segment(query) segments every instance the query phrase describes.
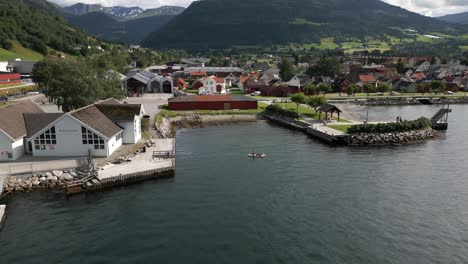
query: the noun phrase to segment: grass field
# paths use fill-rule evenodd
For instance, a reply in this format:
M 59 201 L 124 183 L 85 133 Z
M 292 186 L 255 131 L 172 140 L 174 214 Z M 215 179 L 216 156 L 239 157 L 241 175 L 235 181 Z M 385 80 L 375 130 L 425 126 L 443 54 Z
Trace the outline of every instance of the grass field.
M 5 89 L 1 89 L 0 92 L 0 96 L 2 95 L 6 95 L 21 94 L 33 91 L 37 91 L 38 89 L 35 84 L 30 86 L 26 86 L 18 88 Z
M 34 51 L 31 50 L 24 47 L 19 43 L 15 41 L 13 43 L 12 41 L 13 46 L 11 50 L 7 50 L 0 48 L 0 60 L 9 60 L 17 58 L 20 58 L 26 60 L 41 60 L 43 57 L 43 55 Z
M 155 122 L 159 125 L 162 121 L 162 117 L 171 118 L 182 116 L 190 116 L 195 114 L 202 115 L 252 115 L 261 113 L 265 110 L 268 105 L 262 102 L 258 102 L 258 109 L 242 110 L 206 110 L 184 111 L 177 111 L 169 110 L 165 109 L 160 111 L 155 117 Z
M 326 125 L 329 127 L 345 133 L 347 133 L 349 128 L 353 126 L 354 125 Z

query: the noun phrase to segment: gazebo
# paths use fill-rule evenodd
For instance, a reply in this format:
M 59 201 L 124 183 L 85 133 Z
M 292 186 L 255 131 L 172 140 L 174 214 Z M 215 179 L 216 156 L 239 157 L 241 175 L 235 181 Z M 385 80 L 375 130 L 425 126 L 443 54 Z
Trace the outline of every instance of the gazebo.
M 328 120 L 328 116 L 330 113 L 330 118 L 333 117 L 333 114 L 336 113 L 338 117 L 338 121 L 340 121 L 340 113 L 342 113 L 342 112 L 337 106 L 330 104 L 325 104 L 318 109 L 319 115 L 319 121 L 321 118 L 321 114 L 324 113 L 325 113 L 325 120 Z

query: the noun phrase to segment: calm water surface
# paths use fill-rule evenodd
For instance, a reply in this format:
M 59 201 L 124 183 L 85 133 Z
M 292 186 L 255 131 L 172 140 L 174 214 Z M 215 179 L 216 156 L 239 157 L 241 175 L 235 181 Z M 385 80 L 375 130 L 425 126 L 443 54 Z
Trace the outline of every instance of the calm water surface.
M 330 147 L 298 133 L 261 121 L 251 124 L 179 131 L 177 142 L 177 176 L 173 180 L 156 181 L 89 195 L 78 196 L 67 200 L 60 194 L 38 193 L 17 195 L 8 199 L 8 218 L 0 234 L 0 263 L 236 263 L 466 263 L 468 258 L 468 166 L 466 162 L 468 121 L 468 106 L 454 106 L 449 131 L 439 140 L 405 146 L 362 148 Z M 438 108 L 430 106 L 371 108 L 371 117 L 392 120 L 399 114 L 408 119 L 422 115 L 431 116 Z M 267 153 L 269 158 L 263 160 L 250 160 L 245 155 L 253 149 Z

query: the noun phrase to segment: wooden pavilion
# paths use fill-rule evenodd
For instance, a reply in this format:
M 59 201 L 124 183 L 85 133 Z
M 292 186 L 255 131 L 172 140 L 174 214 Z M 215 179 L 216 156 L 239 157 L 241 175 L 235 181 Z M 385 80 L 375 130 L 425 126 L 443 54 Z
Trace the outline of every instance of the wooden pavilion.
M 342 112 L 337 106 L 330 104 L 325 104 L 318 109 L 319 115 L 319 121 L 321 118 L 321 114 L 324 113 L 325 113 L 325 119 L 323 120 L 328 120 L 330 113 L 330 118 L 332 118 L 334 113 L 336 113 L 338 117 L 338 121 L 340 121 L 340 115 Z

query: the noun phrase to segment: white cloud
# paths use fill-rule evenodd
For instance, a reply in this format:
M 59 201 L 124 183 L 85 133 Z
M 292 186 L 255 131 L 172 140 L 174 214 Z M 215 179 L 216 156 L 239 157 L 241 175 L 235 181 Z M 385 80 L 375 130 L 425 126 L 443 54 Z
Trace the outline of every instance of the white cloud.
M 138 6 L 144 8 L 153 8 L 162 6 L 167 5 L 171 5 L 187 7 L 194 0 L 131 0 L 133 1 L 125 0 L 49 0 L 62 6 L 67 6 L 72 5 L 79 2 L 89 4 L 100 4 L 104 6 L 125 6 L 129 7 L 134 6 Z
M 428 16 L 439 16 L 447 14 L 458 13 L 468 11 L 468 0 L 383 0 L 383 1 L 393 5 L 399 6 L 408 10 L 422 14 Z
M 428 16 L 439 16 L 447 14 L 464 12 L 468 10 L 468 0 L 381 0 L 383 1 L 409 10 L 415 12 Z M 91 4 L 101 4 L 105 6 L 114 6 L 118 5 L 123 6 L 139 6 L 143 8 L 153 8 L 165 5 L 174 5 L 188 7 L 193 0 L 116 0 L 50 0 L 63 6 L 71 5 L 80 2 Z

